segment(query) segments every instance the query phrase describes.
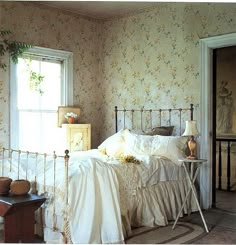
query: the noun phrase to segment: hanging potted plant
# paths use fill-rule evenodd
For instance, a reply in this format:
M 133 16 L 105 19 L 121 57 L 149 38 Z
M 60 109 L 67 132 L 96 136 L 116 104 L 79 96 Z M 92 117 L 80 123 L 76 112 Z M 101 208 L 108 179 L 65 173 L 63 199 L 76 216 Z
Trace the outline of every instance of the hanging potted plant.
M 0 30 L 0 56 L 3 56 L 8 52 L 13 62 L 13 63 L 17 64 L 18 62 L 18 58 L 22 56 L 24 52 L 33 47 L 32 45 L 17 41 L 10 41 L 8 37 L 12 34 L 11 31 L 7 30 Z M 44 77 L 40 73 L 33 71 L 30 69 L 30 65 L 28 64 L 29 79 L 29 83 L 31 90 L 33 90 L 37 92 L 41 95 L 44 93 L 42 89 L 42 84 Z M 6 70 L 7 65 L 0 60 L 0 68 L 4 70 Z
M 18 57 L 19 57 L 26 51 L 30 48 L 32 48 L 32 45 L 17 41 L 10 41 L 9 38 L 10 34 L 11 36 L 11 31 L 7 30 L 0 30 L 0 56 L 3 56 L 8 52 L 12 60 L 15 64 L 18 62 Z M 7 65 L 1 60 L 0 61 L 0 68 L 4 70 L 6 70 Z

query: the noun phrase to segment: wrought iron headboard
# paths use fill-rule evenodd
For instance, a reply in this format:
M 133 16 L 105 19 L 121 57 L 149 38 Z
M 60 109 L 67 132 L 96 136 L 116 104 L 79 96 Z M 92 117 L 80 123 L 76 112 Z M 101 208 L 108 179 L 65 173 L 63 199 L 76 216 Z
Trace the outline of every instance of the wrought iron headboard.
M 182 122 L 182 112 L 185 111 L 189 111 L 190 115 L 190 120 L 193 120 L 193 113 L 194 109 L 193 104 L 192 105 L 191 103 L 189 108 L 179 108 L 161 109 L 143 109 L 145 108 L 137 109 L 125 109 L 127 108 L 122 109 L 118 109 L 117 105 L 116 107 L 115 105 L 115 129 L 117 133 L 118 131 L 118 112 L 124 113 L 123 114 L 123 125 L 125 129 L 126 121 L 126 113 L 131 113 L 131 117 L 133 117 L 133 115 L 135 112 L 139 112 L 140 113 L 141 125 L 141 129 L 143 129 L 143 117 L 142 117 L 144 112 L 149 112 L 150 114 L 150 119 L 151 117 L 152 118 L 152 113 L 154 112 L 158 112 L 159 116 L 159 123 L 161 127 L 162 125 L 162 113 L 164 112 L 168 112 L 169 119 L 168 120 L 170 126 L 171 124 L 172 112 L 176 112 L 178 113 L 179 121 L 180 132 L 181 134 Z M 151 120 L 151 124 L 152 123 L 152 119 Z

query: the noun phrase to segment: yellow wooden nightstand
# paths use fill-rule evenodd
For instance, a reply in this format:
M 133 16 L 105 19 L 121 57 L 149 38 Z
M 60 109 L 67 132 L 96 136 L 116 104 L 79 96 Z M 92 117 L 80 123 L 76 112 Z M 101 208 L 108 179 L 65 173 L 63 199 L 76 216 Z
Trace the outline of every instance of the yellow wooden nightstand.
M 67 148 L 70 152 L 83 151 L 91 149 L 91 124 L 62 124 L 63 136 L 63 137 L 66 141 L 66 150 Z

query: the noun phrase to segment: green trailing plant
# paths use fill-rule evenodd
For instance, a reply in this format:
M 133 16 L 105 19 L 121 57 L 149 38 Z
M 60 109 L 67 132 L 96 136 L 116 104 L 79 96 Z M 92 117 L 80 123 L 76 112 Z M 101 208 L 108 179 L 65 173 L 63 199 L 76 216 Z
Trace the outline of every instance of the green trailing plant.
M 10 41 L 9 38 L 12 33 L 8 30 L 0 30 L 0 56 L 3 56 L 8 52 L 12 60 L 15 64 L 18 62 L 18 57 L 22 56 L 22 54 L 30 48 L 32 48 L 32 45 L 17 41 Z M 0 62 L 0 68 L 4 69 L 5 70 L 7 66 L 1 59 Z
M 43 95 L 44 91 L 42 89 L 42 84 L 44 77 L 45 76 L 43 76 L 39 73 L 35 72 L 31 70 L 29 71 L 30 73 L 30 86 L 31 90 L 33 90 L 37 92 L 39 92 L 40 95 Z
M 0 56 L 4 56 L 8 52 L 10 56 L 13 62 L 13 63 L 17 64 L 18 62 L 18 58 L 22 56 L 24 52 L 26 52 L 28 49 L 33 47 L 32 45 L 17 41 L 10 41 L 9 39 L 12 33 L 8 30 L 0 30 Z M 31 70 L 30 67 L 31 60 L 27 65 L 27 70 L 29 73 L 29 83 L 30 89 L 40 93 L 41 96 L 44 93 L 42 89 L 42 83 L 44 78 L 41 74 Z M 6 70 L 7 65 L 1 59 L 0 62 L 0 68 L 4 70 Z
M 44 76 L 39 72 L 34 71 L 31 67 L 32 67 L 32 60 L 29 58 L 25 58 L 24 61 L 26 65 L 26 72 L 28 73 L 29 77 L 29 84 L 30 90 L 37 92 L 41 95 L 43 95 L 44 92 L 42 88 L 43 84 Z

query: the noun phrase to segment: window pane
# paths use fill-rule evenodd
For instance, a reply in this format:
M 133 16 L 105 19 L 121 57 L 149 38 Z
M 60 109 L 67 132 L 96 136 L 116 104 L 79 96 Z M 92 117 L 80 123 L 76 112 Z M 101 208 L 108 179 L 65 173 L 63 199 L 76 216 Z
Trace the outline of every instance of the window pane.
M 39 113 L 21 112 L 19 114 L 19 144 L 22 150 L 37 151 L 38 149 L 38 140 L 40 137 L 40 115 Z
M 52 110 L 57 110 L 57 106 L 61 104 L 61 68 L 61 63 L 54 63 L 47 61 L 34 60 L 24 59 L 20 58 L 17 67 L 18 89 L 18 109 L 29 109 Z M 43 76 L 42 82 L 38 84 L 38 80 L 30 81 L 30 71 L 35 73 L 37 75 Z
M 17 104 L 19 109 L 37 109 L 40 107 L 39 104 L 39 94 L 34 92 L 30 87 L 29 77 L 29 73 L 26 61 L 25 60 L 20 58 L 18 61 L 17 68 L 17 94 L 18 102 Z M 32 66 L 34 70 L 36 65 L 35 62 L 32 62 Z
M 62 67 L 61 62 L 55 61 L 51 61 L 44 59 L 34 59 L 26 57 L 24 58 L 20 58 L 17 67 L 18 106 L 19 114 L 19 144 L 22 150 L 37 151 L 47 152 L 56 150 L 55 148 L 56 142 L 58 146 L 59 135 L 57 125 L 57 111 L 58 107 L 61 103 L 61 91 Z M 38 79 L 31 81 L 30 76 L 33 71 L 36 76 L 43 76 L 43 81 L 39 84 L 37 84 Z
M 41 63 L 41 72 L 44 76 L 43 85 L 43 92 L 44 92 L 42 96 L 41 107 L 43 109 L 48 109 L 57 110 L 59 104 L 60 106 L 61 102 L 61 78 L 61 64 L 56 63 L 44 62 L 46 61 L 42 62 Z
M 57 149 L 64 149 L 65 142 L 60 142 L 61 128 L 57 128 L 57 114 L 58 106 L 66 105 L 71 103 L 73 96 L 69 96 L 72 92 L 71 86 L 67 86 L 72 83 L 72 53 L 64 51 L 37 47 L 30 49 L 19 59 L 17 64 L 12 63 L 11 76 L 11 148 L 40 152 L 53 152 L 54 150 L 58 153 Z
M 58 151 L 60 144 L 59 138 L 60 140 L 60 132 L 58 127 L 57 129 L 57 113 L 26 112 L 24 111 L 19 113 L 19 128 L 20 126 L 19 135 L 19 142 L 22 150 L 48 152 Z

